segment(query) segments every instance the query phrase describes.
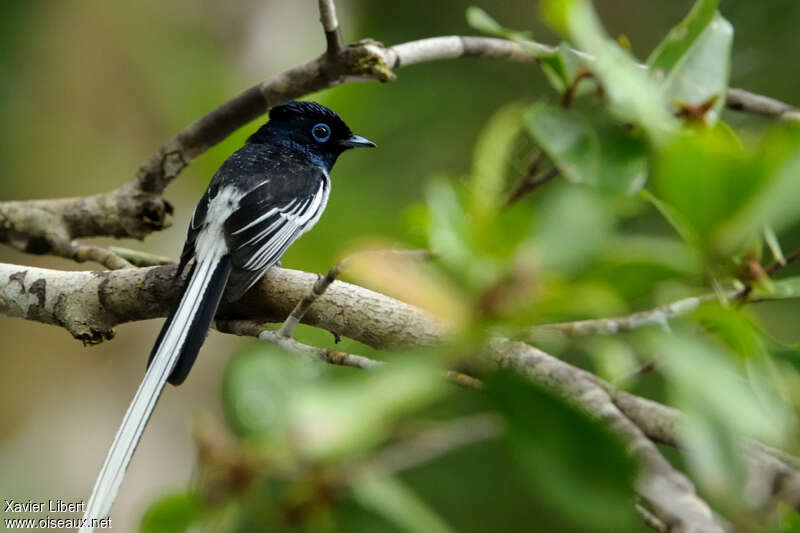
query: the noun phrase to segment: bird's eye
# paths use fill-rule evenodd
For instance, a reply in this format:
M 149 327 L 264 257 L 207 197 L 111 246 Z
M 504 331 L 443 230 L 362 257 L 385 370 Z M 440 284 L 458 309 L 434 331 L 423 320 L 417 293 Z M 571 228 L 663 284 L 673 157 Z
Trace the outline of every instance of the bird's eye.
M 325 142 L 329 139 L 331 135 L 331 130 L 326 124 L 320 123 L 315 125 L 312 129 L 312 134 L 315 140 L 321 143 Z

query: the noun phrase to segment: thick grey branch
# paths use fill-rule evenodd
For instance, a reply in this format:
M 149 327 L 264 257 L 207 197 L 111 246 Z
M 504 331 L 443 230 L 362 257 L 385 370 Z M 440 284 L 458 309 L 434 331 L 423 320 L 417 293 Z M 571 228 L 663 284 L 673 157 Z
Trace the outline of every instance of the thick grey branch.
M 0 314 L 62 326 L 77 338 L 87 342 L 97 342 L 112 336 L 112 327 L 121 323 L 165 316 L 178 293 L 180 284 L 175 282 L 175 265 L 126 270 L 70 272 L 0 264 Z M 394 299 L 345 282 L 336 281 L 309 308 L 303 317 L 303 322 L 359 341 L 377 348 L 432 344 L 440 340 L 445 331 L 444 325 L 426 312 Z M 278 322 L 284 319 L 317 279 L 317 275 L 288 269 L 272 268 L 255 289 L 233 304 L 223 304 L 217 316 L 224 319 L 241 319 Z
M 626 443 L 643 466 L 638 491 L 661 520 L 671 524 L 702 525 L 697 531 L 718 531 L 705 504 L 695 495 L 693 485 L 660 455 L 652 441 L 676 443 L 679 424 L 675 410 L 620 391 L 595 376 L 523 343 L 497 339 L 489 343 L 488 356 L 498 366 L 514 370 L 564 396 L 609 425 Z M 87 342 L 95 342 L 111 336 L 113 326 L 124 322 L 163 316 L 178 292 L 174 265 L 106 272 L 66 272 L 0 264 L 0 314 L 63 326 L 75 336 Z M 428 313 L 405 303 L 351 284 L 335 281 L 309 308 L 302 318 L 304 323 L 335 332 L 378 348 L 433 344 L 446 339 L 447 327 Z M 222 319 L 246 318 L 250 326 L 260 330 L 235 332 L 261 336 L 263 332 L 252 320 L 279 321 L 287 316 L 317 278 L 312 274 L 273 267 L 261 283 L 240 301 L 223 307 L 217 315 Z M 796 503 L 798 470 L 778 454 L 761 447 L 755 453 L 747 449 L 748 459 L 762 475 L 782 488 L 769 494 Z
M 693 485 L 687 477 L 673 468 L 643 431 L 615 405 L 610 396 L 594 375 L 566 363 L 526 344 L 498 339 L 489 344 L 489 356 L 498 366 L 515 371 L 557 392 L 603 422 L 626 443 L 629 450 L 638 461 L 641 468 L 636 490 L 649 505 L 660 520 L 668 524 L 674 524 L 674 531 L 697 532 L 723 532 L 721 526 L 716 522 L 708 505 L 697 496 Z
M 745 490 L 745 499 L 751 508 L 758 510 L 766 509 L 776 501 L 782 501 L 800 511 L 800 472 L 797 458 L 783 452 L 751 440 L 743 439 L 740 444 L 748 475 Z M 678 410 L 623 391 L 616 390 L 605 382 L 601 382 L 612 397 L 615 405 L 649 437 L 652 441 L 675 447 L 679 445 L 680 428 L 684 423 L 684 415 Z

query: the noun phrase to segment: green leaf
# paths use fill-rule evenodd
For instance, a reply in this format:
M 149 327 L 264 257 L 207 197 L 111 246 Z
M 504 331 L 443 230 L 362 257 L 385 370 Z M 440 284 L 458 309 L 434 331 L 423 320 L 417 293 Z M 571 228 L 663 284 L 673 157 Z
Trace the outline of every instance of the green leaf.
M 778 446 L 784 445 L 794 430 L 794 422 L 791 414 L 769 383 L 751 376 L 749 381 L 739 370 L 737 359 L 724 345 L 749 351 L 753 346 L 752 342 L 738 333 L 732 336 L 729 327 L 727 333 L 715 331 L 725 337 L 725 345 L 698 336 L 694 330 L 676 329 L 673 334 L 651 332 L 648 337 L 648 351 L 657 355 L 659 368 L 663 368 L 675 405 L 687 414 L 687 422 L 682 438 L 687 448 L 687 456 L 693 471 L 704 487 L 718 497 L 736 500 L 743 476 L 738 440 L 742 436 L 753 437 Z M 717 325 L 731 318 L 716 319 Z
M 294 443 L 303 455 L 313 460 L 329 460 L 360 453 L 379 442 L 387 435 L 396 420 L 428 404 L 449 390 L 441 378 L 441 372 L 428 361 L 419 360 L 407 354 L 407 360 L 354 376 L 343 382 L 316 385 L 295 396 L 289 408 L 289 415 Z
M 474 6 L 469 6 L 466 11 L 466 15 L 467 23 L 475 29 L 486 34 L 511 40 L 517 43 L 529 53 L 538 55 L 550 53 L 550 48 L 537 42 L 532 40 L 532 33 L 529 31 L 522 31 L 509 29 L 503 26 L 482 9 Z
M 751 296 L 753 299 L 764 300 L 770 300 L 793 299 L 800 298 L 800 277 L 790 277 L 778 280 L 773 280 L 769 286 L 769 289 L 765 288 L 755 288 Z
M 737 139 L 731 137 L 726 128 L 701 129 L 687 132 L 657 152 L 651 180 L 654 192 L 662 202 L 671 206 L 698 237 L 697 245 L 711 252 L 724 256 L 734 255 L 763 235 L 763 228 L 769 226 L 777 233 L 800 220 L 800 211 L 796 209 L 794 199 L 800 187 L 800 129 L 782 126 L 774 129 L 756 149 L 743 149 Z
M 714 102 L 706 116 L 711 124 L 715 121 L 720 109 L 724 104 L 730 69 L 730 60 L 733 36 L 733 29 L 729 22 L 715 11 L 720 0 L 698 0 L 686 18 L 673 28 L 665 39 L 653 52 L 648 60 L 648 64 L 659 80 L 666 99 L 678 108 L 683 103 L 699 106 L 714 99 Z
M 473 226 L 453 185 L 444 179 L 435 179 L 426 189 L 426 199 L 430 215 L 429 246 L 446 268 L 460 276 L 471 287 L 478 287 L 490 282 L 495 275 L 493 267 L 482 258 L 475 248 L 473 241 Z
M 658 144 L 665 142 L 678 126 L 678 121 L 669 111 L 668 105 L 655 81 L 648 76 L 647 69 L 638 64 L 630 54 L 621 48 L 617 42 L 607 36 L 590 2 L 586 0 L 544 0 L 541 5 L 547 20 L 559 31 L 564 34 L 582 50 L 595 56 L 589 66 L 594 75 L 601 81 L 610 111 L 620 120 L 643 125 L 651 139 Z
M 418 496 L 396 478 L 380 476 L 370 476 L 353 484 L 351 488 L 355 499 L 360 505 L 382 516 L 402 529 L 411 533 L 450 533 L 455 531 Z
M 744 359 L 753 359 L 763 356 L 766 352 L 762 334 L 754 325 L 743 310 L 716 303 L 701 306 L 692 314 L 692 318 L 700 323 L 707 332 L 724 343 L 727 348 L 734 354 Z
M 795 202 L 800 186 L 800 127 L 777 127 L 763 142 L 759 151 L 751 157 L 755 160 L 750 163 L 750 167 L 759 174 L 749 178 L 760 186 L 758 193 L 749 196 L 745 205 L 721 228 L 717 237 L 721 248 L 731 249 L 761 232 L 765 226 L 769 226 L 776 232 L 786 229 L 800 220 L 800 213 Z
M 702 33 L 706 30 L 714 17 L 720 0 L 697 0 L 687 16 L 679 24 L 672 28 L 666 37 L 653 51 L 647 61 L 648 65 L 651 69 L 660 69 L 666 72 L 670 71 L 684 59 Z
M 292 392 L 293 379 L 289 376 L 290 370 L 284 363 L 284 355 L 279 349 L 262 345 L 244 350 L 231 359 L 223 379 L 223 404 L 229 421 L 234 430 L 240 435 L 249 436 L 282 431 L 287 423 L 286 411 Z
M 566 403 L 561 399 L 512 374 L 499 373 L 489 377 L 487 391 L 507 421 L 507 439 L 527 481 L 537 497 L 562 513 L 565 519 L 587 531 L 629 531 L 635 528 L 636 518 L 631 509 L 630 500 L 635 467 L 621 442 L 607 431 L 604 426 Z
M 542 69 L 551 84 L 561 94 L 574 84 L 579 74 L 589 70 L 586 56 L 571 48 L 567 42 L 561 42 L 555 52 L 540 54 L 539 61 Z M 578 87 L 577 95 L 596 90 L 597 84 L 585 82 Z
M 177 533 L 187 531 L 191 525 L 199 520 L 202 512 L 202 503 L 198 495 L 192 492 L 183 492 L 164 497 L 158 500 L 149 507 L 142 518 L 139 529 L 140 533 Z
M 785 258 L 777 236 L 771 226 L 767 225 L 764 228 L 764 239 L 772 255 L 773 259 L 781 264 L 785 264 L 786 259 Z
M 647 147 L 644 140 L 603 114 L 569 110 L 541 102 L 534 105 L 525 115 L 525 122 L 531 135 L 554 162 L 564 176 L 573 182 L 590 184 L 608 191 L 630 193 L 636 192 L 645 183 L 647 168 Z
M 585 268 L 589 262 L 602 251 L 614 229 L 614 217 L 607 204 L 601 197 L 590 189 L 575 187 L 565 187 L 552 190 L 538 214 L 538 222 L 532 243 L 538 262 L 543 270 L 558 273 L 564 275 Z
M 667 147 L 659 152 L 653 170 L 651 182 L 658 198 L 673 208 L 697 237 L 699 245 L 720 252 L 730 253 L 733 243 L 721 245 L 716 233 L 724 223 L 751 201 L 768 178 L 764 163 L 758 158 L 753 157 L 712 130 L 700 130 L 679 136 Z
M 492 215 L 502 206 L 505 199 L 503 192 L 505 188 L 504 178 L 507 173 L 510 154 L 522 129 L 522 117 L 525 106 L 519 103 L 513 103 L 504 106 L 494 113 L 480 134 L 474 150 L 470 183 L 471 215 L 482 221 L 487 217 Z
M 639 192 L 641 197 L 652 204 L 670 224 L 680 237 L 688 244 L 699 247 L 700 239 L 695 230 L 690 223 L 684 216 L 671 205 L 659 199 L 647 190 L 644 189 Z
M 529 40 L 532 32 L 512 30 L 504 27 L 481 8 L 474 6 L 469 6 L 466 11 L 466 15 L 467 23 L 473 28 L 485 34 L 512 40 Z

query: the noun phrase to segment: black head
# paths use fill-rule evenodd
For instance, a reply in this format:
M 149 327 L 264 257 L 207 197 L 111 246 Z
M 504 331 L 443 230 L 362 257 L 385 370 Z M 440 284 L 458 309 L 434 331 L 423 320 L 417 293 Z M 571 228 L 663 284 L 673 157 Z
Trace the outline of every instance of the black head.
M 336 112 L 315 102 L 293 101 L 272 108 L 269 114 L 270 120 L 248 139 L 247 143 L 268 143 L 302 151 L 314 160 L 330 169 L 340 154 L 348 149 L 358 147 L 375 147 L 374 143 L 360 136 L 353 134 L 350 129 Z

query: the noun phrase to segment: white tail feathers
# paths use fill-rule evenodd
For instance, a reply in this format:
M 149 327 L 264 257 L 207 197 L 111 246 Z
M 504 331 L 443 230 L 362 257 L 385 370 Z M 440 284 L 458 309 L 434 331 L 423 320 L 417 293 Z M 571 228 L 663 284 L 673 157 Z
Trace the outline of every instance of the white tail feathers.
M 91 533 L 97 520 L 107 516 L 114 501 L 129 463 L 166 382 L 181 355 L 181 346 L 185 343 L 194 319 L 204 302 L 205 292 L 219 265 L 219 258 L 213 257 L 196 263 L 192 273 L 177 307 L 165 326 L 165 330 L 145 375 L 125 415 L 97 479 L 87 506 L 80 533 Z

